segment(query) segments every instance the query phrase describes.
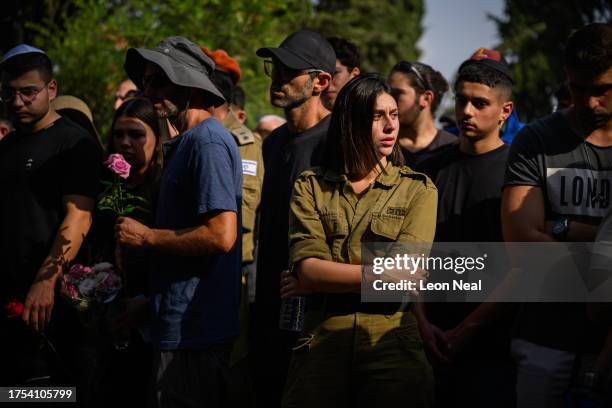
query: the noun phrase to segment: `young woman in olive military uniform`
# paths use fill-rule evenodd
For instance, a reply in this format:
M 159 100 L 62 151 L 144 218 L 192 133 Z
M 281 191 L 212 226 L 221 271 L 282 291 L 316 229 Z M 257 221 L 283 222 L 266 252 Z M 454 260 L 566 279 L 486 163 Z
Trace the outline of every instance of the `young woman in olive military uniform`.
M 283 407 L 388 407 L 392 406 L 427 407 L 431 402 L 433 382 L 432 371 L 426 359 L 411 306 L 382 303 L 361 303 L 361 242 L 431 243 L 435 232 L 437 193 L 430 179 L 405 167 L 396 141 L 398 131 L 397 104 L 385 82 L 376 75 L 364 75 L 351 80 L 340 92 L 333 111 L 328 136 L 326 166 L 305 171 L 296 181 L 291 204 L 289 236 L 291 261 L 296 276 L 285 273 L 281 276 L 281 296 L 287 297 L 308 293 L 305 327 L 294 349 L 283 399 Z

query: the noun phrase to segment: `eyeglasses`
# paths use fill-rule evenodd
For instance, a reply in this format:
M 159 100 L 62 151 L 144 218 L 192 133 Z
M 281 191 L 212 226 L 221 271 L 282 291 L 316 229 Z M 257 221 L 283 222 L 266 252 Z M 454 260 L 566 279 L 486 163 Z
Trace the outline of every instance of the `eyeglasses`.
M 0 92 L 0 101 L 8 103 L 13 102 L 18 94 L 24 103 L 28 103 L 33 101 L 40 92 L 48 86 L 48 81 L 45 85 L 40 88 L 32 87 L 26 87 L 18 89 L 18 90 L 10 88 L 3 88 Z
M 399 71 L 407 73 L 412 73 L 416 76 L 417 80 L 420 84 L 425 90 L 433 90 L 433 88 L 429 82 L 423 76 L 419 71 L 415 65 L 407 61 L 401 61 L 393 67 L 392 71 Z
M 165 74 L 156 73 L 158 74 L 153 74 L 142 77 L 142 81 L 143 89 L 150 87 L 156 89 L 162 88 L 170 83 L 169 79 Z
M 273 60 L 264 60 L 264 71 L 267 76 L 271 78 L 278 74 L 282 78 L 287 79 L 291 79 L 299 76 L 309 74 L 307 75 L 318 74 L 324 72 L 324 71 L 316 69 L 311 69 L 304 72 L 286 67 L 281 64 L 275 64 Z

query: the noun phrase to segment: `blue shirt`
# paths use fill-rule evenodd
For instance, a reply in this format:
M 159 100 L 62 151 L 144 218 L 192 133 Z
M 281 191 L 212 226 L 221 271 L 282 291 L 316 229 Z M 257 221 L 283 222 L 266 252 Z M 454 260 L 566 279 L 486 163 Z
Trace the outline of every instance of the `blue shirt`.
M 241 240 L 237 238 L 235 247 L 229 253 L 198 257 L 179 256 L 160 253 L 156 254 L 151 276 L 152 302 L 154 310 L 152 333 L 153 344 L 161 349 L 199 349 L 228 341 L 239 334 L 238 312 L 239 308 L 241 269 Z M 237 237 L 241 236 L 241 222 L 242 168 L 238 149 L 230 133 L 214 118 L 210 118 L 164 144 L 164 166 L 156 215 L 155 228 L 177 230 L 201 225 L 203 216 L 213 211 L 232 211 L 238 214 Z

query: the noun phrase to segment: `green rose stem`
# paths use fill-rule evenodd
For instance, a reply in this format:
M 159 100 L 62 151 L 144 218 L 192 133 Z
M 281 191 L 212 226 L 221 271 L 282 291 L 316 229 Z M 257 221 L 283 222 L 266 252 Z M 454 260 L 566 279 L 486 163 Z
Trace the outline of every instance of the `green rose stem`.
M 110 170 L 114 173 L 114 183 L 104 182 L 107 187 L 100 197 L 98 204 L 98 208 L 102 211 L 110 211 L 114 213 L 116 217 L 122 217 L 130 215 L 135 210 L 139 210 L 143 212 L 149 212 L 149 210 L 140 205 L 142 203 L 147 203 L 146 199 L 130 193 L 123 188 L 123 178 L 129 177 L 129 166 L 121 155 L 116 154 L 111 156 L 105 163 Z M 126 273 L 123 267 L 124 249 L 117 244 L 115 252 L 115 263 L 123 283 L 122 288 L 122 295 L 125 302 L 128 296 Z M 121 177 L 114 164 L 115 161 L 123 161 L 124 167 L 128 168 L 128 177 Z

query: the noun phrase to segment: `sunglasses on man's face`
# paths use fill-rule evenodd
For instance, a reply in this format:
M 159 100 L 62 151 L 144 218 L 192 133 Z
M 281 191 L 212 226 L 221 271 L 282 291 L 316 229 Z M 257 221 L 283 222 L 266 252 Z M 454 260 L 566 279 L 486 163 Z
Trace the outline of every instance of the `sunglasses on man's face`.
M 163 74 L 157 73 L 155 74 L 147 75 L 143 77 L 142 81 L 143 89 L 150 88 L 158 89 L 163 87 L 169 84 L 170 82 L 169 78 Z
M 305 75 L 319 74 L 324 71 L 316 69 L 311 69 L 304 71 L 291 69 L 282 65 L 282 64 L 275 63 L 271 60 L 264 60 L 264 72 L 268 77 L 272 78 L 276 76 L 283 79 L 292 79 L 298 76 Z

